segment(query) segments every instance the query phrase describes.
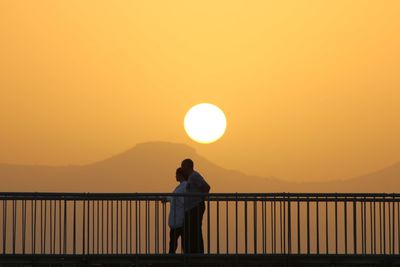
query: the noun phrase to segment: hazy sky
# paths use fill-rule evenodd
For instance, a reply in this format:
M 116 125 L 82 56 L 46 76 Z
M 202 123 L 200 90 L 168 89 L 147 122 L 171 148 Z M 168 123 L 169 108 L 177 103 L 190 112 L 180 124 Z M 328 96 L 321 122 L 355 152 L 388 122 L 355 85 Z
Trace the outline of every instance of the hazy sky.
M 245 173 L 272 176 L 294 180 L 319 180 L 353 177 L 400 161 L 400 1 L 162 1 L 71 1 L 0 1 L 0 162 L 39 164 L 82 164 L 95 161 L 130 148 L 137 143 L 149 141 L 167 141 L 185 143 L 195 147 L 199 153 L 224 167 L 241 170 Z M 201 102 L 211 102 L 222 108 L 228 117 L 228 132 L 219 142 L 209 145 L 195 144 L 185 135 L 182 118 L 191 106 Z

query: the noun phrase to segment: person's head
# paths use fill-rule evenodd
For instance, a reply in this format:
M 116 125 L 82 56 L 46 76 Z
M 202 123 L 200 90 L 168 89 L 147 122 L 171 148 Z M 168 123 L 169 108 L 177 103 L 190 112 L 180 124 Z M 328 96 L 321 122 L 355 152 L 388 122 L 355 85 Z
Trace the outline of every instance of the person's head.
M 178 168 L 176 171 L 176 179 L 179 183 L 180 182 L 187 180 L 186 177 L 185 173 L 183 172 L 182 168 Z
M 181 167 L 183 171 L 185 174 L 185 175 L 189 176 L 193 173 L 194 169 L 194 164 L 192 160 L 188 158 L 184 160 L 183 160 L 181 164 Z

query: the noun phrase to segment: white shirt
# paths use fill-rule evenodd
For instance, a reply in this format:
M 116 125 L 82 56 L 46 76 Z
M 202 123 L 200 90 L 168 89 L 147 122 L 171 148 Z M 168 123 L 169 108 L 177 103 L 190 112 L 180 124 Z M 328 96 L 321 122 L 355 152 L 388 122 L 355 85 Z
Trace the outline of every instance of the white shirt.
M 184 221 L 184 199 L 183 195 L 178 197 L 169 197 L 168 200 L 170 202 L 170 206 L 169 221 L 168 223 L 170 228 L 175 229 L 181 227 L 183 227 Z M 184 181 L 177 186 L 173 192 L 174 193 L 185 193 L 186 191 L 187 183 L 188 182 Z

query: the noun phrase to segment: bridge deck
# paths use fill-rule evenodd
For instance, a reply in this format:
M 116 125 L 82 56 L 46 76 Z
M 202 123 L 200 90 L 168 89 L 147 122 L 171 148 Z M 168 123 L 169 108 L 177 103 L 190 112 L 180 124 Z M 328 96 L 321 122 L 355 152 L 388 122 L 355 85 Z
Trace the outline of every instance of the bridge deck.
M 216 266 L 220 267 L 227 266 L 272 266 L 276 267 L 285 266 L 400 266 L 400 256 L 386 255 L 89 255 L 10 255 L 0 257 L 0 266 L 141 266 L 145 267 L 150 266 L 155 267 L 160 266 L 204 266 L 211 267 Z

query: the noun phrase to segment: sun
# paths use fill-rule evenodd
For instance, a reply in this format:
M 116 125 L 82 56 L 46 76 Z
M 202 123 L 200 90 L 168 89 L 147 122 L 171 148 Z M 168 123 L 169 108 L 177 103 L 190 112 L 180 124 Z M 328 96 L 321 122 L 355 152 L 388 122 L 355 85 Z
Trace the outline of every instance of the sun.
M 207 144 L 212 143 L 216 141 L 222 137 L 226 131 L 227 123 L 226 117 L 224 113 L 220 108 L 215 105 L 207 103 L 202 103 L 192 107 L 186 114 L 184 121 L 184 127 L 186 132 L 190 138 L 199 143 Z

